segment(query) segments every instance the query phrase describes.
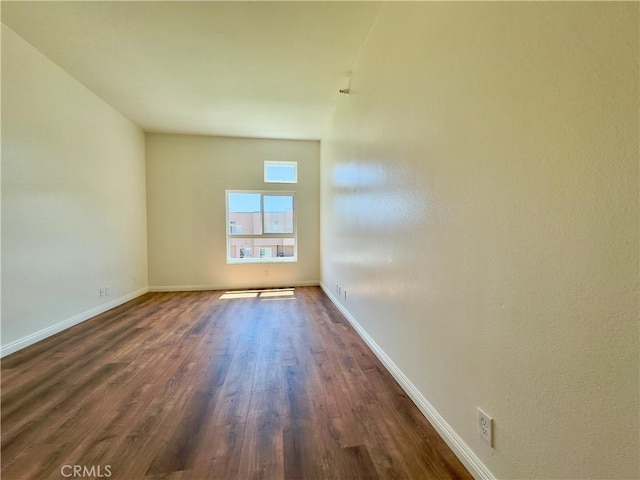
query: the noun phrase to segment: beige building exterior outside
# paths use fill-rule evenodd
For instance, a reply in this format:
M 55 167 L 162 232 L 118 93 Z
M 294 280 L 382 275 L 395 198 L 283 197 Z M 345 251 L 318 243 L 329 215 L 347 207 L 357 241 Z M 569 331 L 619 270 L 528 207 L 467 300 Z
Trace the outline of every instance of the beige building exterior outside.
M 272 237 L 254 236 L 263 234 L 262 216 L 261 212 L 229 212 L 229 259 L 261 258 L 266 259 L 288 258 L 286 259 L 295 259 L 295 247 L 293 211 L 286 212 L 264 212 L 264 234 L 288 234 L 289 236 Z

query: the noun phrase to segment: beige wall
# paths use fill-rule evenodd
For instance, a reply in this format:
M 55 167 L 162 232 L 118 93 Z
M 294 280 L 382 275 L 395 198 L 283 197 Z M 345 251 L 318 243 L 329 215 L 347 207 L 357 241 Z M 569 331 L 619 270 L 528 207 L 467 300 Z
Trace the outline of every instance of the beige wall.
M 314 284 L 319 283 L 319 141 L 293 141 L 157 134 L 146 134 L 149 267 L 150 287 L 156 289 L 204 288 L 236 288 Z M 295 191 L 298 227 L 298 263 L 226 264 L 226 231 L 225 192 L 227 190 L 270 190 Z M 298 184 L 264 184 L 263 165 L 264 160 L 298 161 Z
M 342 97 L 322 149 L 321 174 L 322 282 L 331 293 L 339 283 L 349 294 L 341 304 L 444 420 L 460 441 L 498 478 L 639 478 L 638 405 L 638 130 L 638 3 L 392 3 L 384 6 L 352 75 L 351 95 Z M 478 405 L 495 419 L 495 449 L 481 442 L 474 421 Z
M 146 221 L 144 138 L 142 131 L 3 25 L 2 30 L 2 354 L 5 355 L 144 292 L 147 285 Z M 99 288 L 109 286 L 110 296 L 100 297 Z

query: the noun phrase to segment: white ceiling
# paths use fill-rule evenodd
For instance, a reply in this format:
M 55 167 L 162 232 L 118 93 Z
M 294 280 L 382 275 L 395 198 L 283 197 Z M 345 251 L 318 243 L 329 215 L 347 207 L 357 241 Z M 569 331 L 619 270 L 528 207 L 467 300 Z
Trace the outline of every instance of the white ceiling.
M 346 78 L 356 60 L 381 4 L 363 2 L 57 2 L 3 1 L 2 22 L 144 130 L 154 132 L 301 139 L 320 139 Z

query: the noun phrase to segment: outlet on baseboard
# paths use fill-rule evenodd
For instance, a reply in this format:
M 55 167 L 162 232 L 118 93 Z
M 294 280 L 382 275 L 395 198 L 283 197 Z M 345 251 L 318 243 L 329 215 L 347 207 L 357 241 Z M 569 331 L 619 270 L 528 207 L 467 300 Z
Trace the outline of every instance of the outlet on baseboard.
M 493 447 L 493 438 L 492 433 L 493 419 L 479 408 L 477 408 L 477 426 L 479 435 L 489 446 Z

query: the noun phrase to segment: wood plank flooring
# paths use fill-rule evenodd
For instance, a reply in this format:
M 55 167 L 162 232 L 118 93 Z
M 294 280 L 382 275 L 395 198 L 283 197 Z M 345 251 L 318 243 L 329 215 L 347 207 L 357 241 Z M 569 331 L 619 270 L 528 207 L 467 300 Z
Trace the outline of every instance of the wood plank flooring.
M 1 472 L 2 479 L 62 479 L 80 465 L 85 478 L 138 479 L 369 479 L 468 479 L 472 478 L 423 416 L 322 291 L 317 286 L 274 291 L 150 293 L 23 350 L 2 359 Z

